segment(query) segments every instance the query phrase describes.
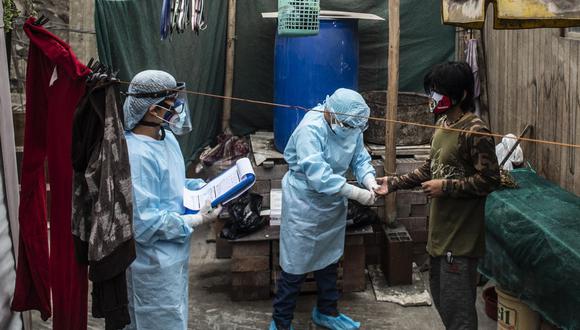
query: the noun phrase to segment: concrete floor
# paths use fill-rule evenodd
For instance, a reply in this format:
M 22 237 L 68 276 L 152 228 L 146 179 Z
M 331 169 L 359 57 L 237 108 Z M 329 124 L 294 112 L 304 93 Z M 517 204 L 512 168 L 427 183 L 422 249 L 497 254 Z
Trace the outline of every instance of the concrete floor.
M 232 302 L 229 297 L 229 273 L 230 261 L 214 259 L 215 245 L 206 243 L 208 228 L 204 228 L 193 234 L 192 243 L 192 250 L 190 262 L 189 313 L 189 329 L 218 330 L 262 330 L 267 329 L 271 318 L 271 300 L 251 302 Z M 345 294 L 340 300 L 339 305 L 341 311 L 362 323 L 362 329 L 407 330 L 440 329 L 444 328 L 434 307 L 403 307 L 396 304 L 376 301 L 370 283 L 365 292 Z M 294 325 L 296 329 L 317 329 L 310 320 L 310 313 L 316 299 L 314 295 L 300 296 L 295 316 Z M 496 323 L 488 318 L 483 312 L 483 302 L 479 291 L 478 299 L 479 329 L 484 330 L 496 329 Z M 33 312 L 33 329 L 50 329 L 52 324 L 40 320 L 39 313 Z M 89 314 L 89 330 L 104 329 L 104 324 L 103 320 L 91 318 Z

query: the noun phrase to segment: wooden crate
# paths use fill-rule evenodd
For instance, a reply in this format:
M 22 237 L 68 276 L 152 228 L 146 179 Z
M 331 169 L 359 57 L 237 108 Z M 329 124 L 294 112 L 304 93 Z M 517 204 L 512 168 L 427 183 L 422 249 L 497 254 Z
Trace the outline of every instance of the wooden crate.
M 270 241 L 265 240 L 263 241 L 246 241 L 240 242 L 232 241 L 232 253 L 231 274 L 232 278 L 231 287 L 231 297 L 233 301 L 269 299 L 270 289 L 270 279 L 271 275 L 270 266 L 270 262 L 271 246 Z

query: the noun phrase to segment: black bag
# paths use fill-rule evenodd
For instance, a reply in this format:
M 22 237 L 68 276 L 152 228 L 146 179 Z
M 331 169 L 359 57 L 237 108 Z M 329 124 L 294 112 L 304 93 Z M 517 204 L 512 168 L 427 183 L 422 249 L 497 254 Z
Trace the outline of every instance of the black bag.
M 267 222 L 266 217 L 260 216 L 260 212 L 263 198 L 261 195 L 253 193 L 246 193 L 235 200 L 227 204 L 227 210 L 230 216 L 228 220 L 220 234 L 221 237 L 230 240 L 237 239 L 257 231 L 265 226 Z
M 347 219 L 347 228 L 352 229 L 358 229 L 379 222 L 379 218 L 376 212 L 373 211 L 370 207 L 364 206 L 359 203 L 355 201 L 349 200 L 348 204 Z

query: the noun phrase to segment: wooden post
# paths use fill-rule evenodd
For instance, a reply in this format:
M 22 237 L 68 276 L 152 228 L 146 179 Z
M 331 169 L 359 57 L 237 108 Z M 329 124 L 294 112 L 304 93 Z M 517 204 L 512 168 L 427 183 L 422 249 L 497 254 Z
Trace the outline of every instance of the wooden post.
M 224 95 L 231 98 L 233 89 L 235 45 L 236 15 L 236 0 L 228 0 L 228 17 L 227 38 L 226 61 L 226 67 L 224 91 Z M 222 126 L 221 124 L 222 132 L 230 131 L 231 105 L 231 100 L 226 98 L 223 103 Z
M 385 114 L 387 120 L 397 120 L 398 92 L 399 66 L 400 16 L 400 0 L 388 0 L 389 22 L 389 40 L 388 63 L 388 83 L 387 106 Z M 394 122 L 387 122 L 385 126 L 386 130 L 385 135 L 385 161 L 384 163 L 386 175 L 393 175 L 396 171 L 396 128 Z M 389 194 L 386 198 L 385 209 L 386 207 L 386 217 L 389 224 L 396 220 L 396 205 L 395 194 Z
M 70 24 L 71 28 L 78 29 L 87 32 L 83 33 L 70 32 L 69 37 L 69 43 L 75 54 L 80 61 L 84 63 L 88 62 L 90 58 L 98 58 L 96 33 L 92 33 L 95 29 L 94 19 L 95 1 L 77 0 L 71 0 L 69 4 L 69 10 Z

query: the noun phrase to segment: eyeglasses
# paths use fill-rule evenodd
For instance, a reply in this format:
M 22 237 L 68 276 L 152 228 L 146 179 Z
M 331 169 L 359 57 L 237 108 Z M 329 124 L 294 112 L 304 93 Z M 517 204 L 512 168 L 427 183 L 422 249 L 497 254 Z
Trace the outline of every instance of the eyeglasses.
M 175 98 L 175 96 L 171 97 L 169 97 L 157 103 L 157 107 L 158 106 L 166 110 L 175 112 L 179 114 L 183 111 L 184 107 L 184 101 L 178 98 Z M 167 104 L 169 103 L 167 102 L 172 100 L 174 102 L 171 104 Z

